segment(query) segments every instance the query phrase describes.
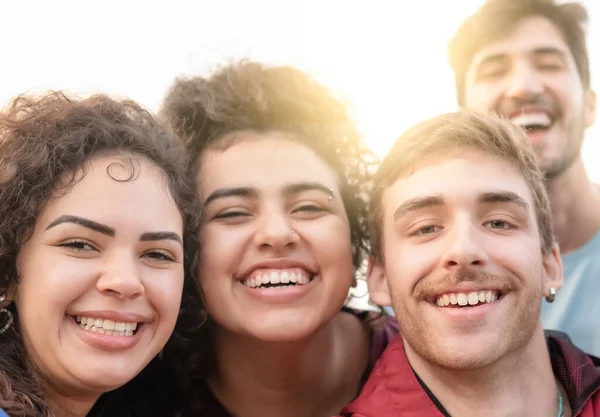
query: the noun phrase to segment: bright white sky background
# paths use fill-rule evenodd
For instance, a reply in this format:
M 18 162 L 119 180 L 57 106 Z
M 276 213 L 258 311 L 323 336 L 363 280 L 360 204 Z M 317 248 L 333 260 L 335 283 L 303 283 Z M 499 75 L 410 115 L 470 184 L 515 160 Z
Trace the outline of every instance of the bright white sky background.
M 381 155 L 386 152 L 400 133 L 414 123 L 442 112 L 456 109 L 452 73 L 447 63 L 446 46 L 461 20 L 481 4 L 483 0 L 398 0 L 394 1 L 304 0 L 258 0 L 82 1 L 48 0 L 30 1 L 0 0 L 0 106 L 4 105 L 15 95 L 26 90 L 65 89 L 76 92 L 99 91 L 132 98 L 156 111 L 168 87 L 176 75 L 204 73 L 230 59 L 245 57 L 270 63 L 291 64 L 309 72 L 317 79 L 353 102 L 355 116 L 366 139 L 374 151 Z M 592 67 L 592 86 L 600 87 L 600 1 L 583 0 L 591 16 L 588 38 Z M 600 182 L 600 118 L 597 127 L 589 129 L 584 146 L 584 160 L 593 180 Z

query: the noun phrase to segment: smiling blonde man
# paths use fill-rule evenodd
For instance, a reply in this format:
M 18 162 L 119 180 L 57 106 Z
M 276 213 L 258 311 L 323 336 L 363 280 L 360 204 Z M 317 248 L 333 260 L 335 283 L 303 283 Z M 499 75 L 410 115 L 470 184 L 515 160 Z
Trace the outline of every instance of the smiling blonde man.
M 402 336 L 387 348 L 358 399 L 344 410 L 345 416 L 363 417 L 410 416 L 486 416 L 587 417 L 600 416 L 600 360 L 587 355 L 574 346 L 564 334 L 552 333 L 545 335 L 539 318 L 542 299 L 552 300 L 562 285 L 562 264 L 552 232 L 550 205 L 532 149 L 521 130 L 500 119 L 468 112 L 440 116 L 414 126 L 398 140 L 376 174 L 370 210 L 372 255 L 367 276 L 371 297 L 377 304 L 394 306 Z

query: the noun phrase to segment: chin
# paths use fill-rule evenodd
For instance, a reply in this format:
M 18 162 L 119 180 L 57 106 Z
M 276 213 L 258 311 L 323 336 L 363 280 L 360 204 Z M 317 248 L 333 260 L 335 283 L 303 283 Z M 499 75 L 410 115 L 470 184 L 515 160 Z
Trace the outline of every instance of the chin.
M 121 367 L 96 366 L 98 367 L 90 367 L 81 370 L 81 385 L 85 385 L 92 390 L 102 392 L 102 393 L 114 390 L 124 385 L 135 378 L 143 368 L 126 370 Z

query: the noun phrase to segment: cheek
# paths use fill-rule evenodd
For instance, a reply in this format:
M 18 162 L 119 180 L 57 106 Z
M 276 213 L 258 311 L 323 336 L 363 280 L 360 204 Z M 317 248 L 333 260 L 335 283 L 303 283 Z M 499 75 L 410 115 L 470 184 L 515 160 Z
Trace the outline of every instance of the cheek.
M 180 307 L 183 289 L 184 275 L 183 264 L 179 268 L 175 268 L 164 270 L 156 270 L 147 272 L 143 282 L 148 300 L 152 307 L 159 315 L 162 322 L 174 323 L 178 315 Z
M 236 266 L 242 258 L 245 250 L 251 238 L 252 234 L 251 230 L 247 227 L 241 226 L 237 227 L 217 227 L 205 226 L 200 235 L 201 249 L 199 261 L 199 265 L 201 277 L 209 271 L 213 275 L 216 271 L 229 270 L 234 271 Z
M 487 83 L 485 84 L 478 84 L 467 87 L 465 97 L 465 107 L 470 109 L 488 112 L 494 110 L 494 109 L 502 94 L 502 88 L 500 84 L 495 84 Z

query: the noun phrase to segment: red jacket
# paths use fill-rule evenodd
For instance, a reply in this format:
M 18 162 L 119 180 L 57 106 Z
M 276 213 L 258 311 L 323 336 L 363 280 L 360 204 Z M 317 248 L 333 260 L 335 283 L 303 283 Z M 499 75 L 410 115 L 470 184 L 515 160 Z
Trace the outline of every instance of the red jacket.
M 445 415 L 429 396 L 419 382 L 406 358 L 401 337 L 397 337 L 388 347 L 376 365 L 360 395 L 341 412 L 344 417 L 444 417 Z M 589 356 L 575 347 L 565 335 L 557 332 L 547 332 L 547 342 L 554 372 L 565 388 L 574 417 L 600 417 L 600 359 Z

